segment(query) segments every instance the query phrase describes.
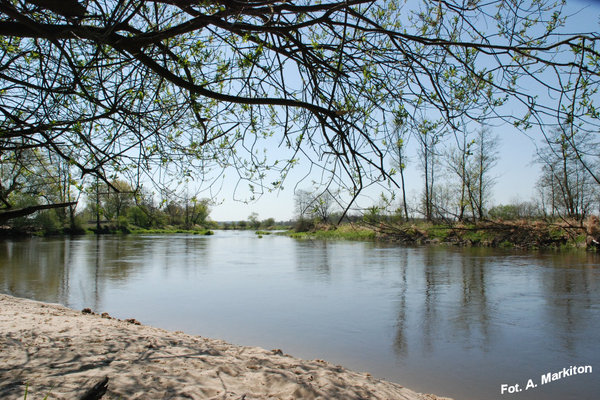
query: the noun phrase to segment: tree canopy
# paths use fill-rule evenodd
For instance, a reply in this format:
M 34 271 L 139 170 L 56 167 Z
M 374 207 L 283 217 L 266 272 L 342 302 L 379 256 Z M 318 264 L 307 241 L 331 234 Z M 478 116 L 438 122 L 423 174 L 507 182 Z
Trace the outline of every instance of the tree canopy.
M 600 74 L 597 32 L 564 33 L 564 2 L 517 0 L 398 1 L 390 0 L 304 1 L 280 0 L 223 1 L 175 0 L 0 0 L 0 162 L 14 164 L 26 159 L 42 162 L 66 162 L 75 172 L 76 180 L 97 176 L 107 184 L 123 176 L 135 184 L 147 180 L 166 185 L 176 176 L 202 181 L 217 178 L 226 167 L 233 167 L 257 192 L 280 188 L 290 168 L 304 158 L 320 169 L 324 184 L 346 184 L 352 198 L 371 182 L 395 178 L 385 160 L 389 145 L 394 143 L 394 125 L 460 130 L 467 121 L 503 120 L 524 129 L 539 127 L 541 132 L 559 125 L 576 146 L 575 132 L 597 132 L 599 113 L 595 105 Z M 9 179 L 2 176 L 0 191 L 2 208 L 10 208 Z M 584 163 L 598 154 L 581 148 L 578 158 Z M 19 157 L 23 152 L 36 153 L 36 157 Z M 270 145 L 283 149 L 273 155 Z M 31 172 L 37 167 L 24 165 Z

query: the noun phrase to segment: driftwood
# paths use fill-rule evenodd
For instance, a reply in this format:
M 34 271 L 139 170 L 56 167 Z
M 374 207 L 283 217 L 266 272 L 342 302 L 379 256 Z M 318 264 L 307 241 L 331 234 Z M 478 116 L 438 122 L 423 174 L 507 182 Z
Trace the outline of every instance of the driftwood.
M 109 379 L 107 375 L 106 377 L 99 381 L 82 396 L 81 395 L 80 400 L 97 400 L 101 399 L 106 392 L 108 388 L 108 383 Z

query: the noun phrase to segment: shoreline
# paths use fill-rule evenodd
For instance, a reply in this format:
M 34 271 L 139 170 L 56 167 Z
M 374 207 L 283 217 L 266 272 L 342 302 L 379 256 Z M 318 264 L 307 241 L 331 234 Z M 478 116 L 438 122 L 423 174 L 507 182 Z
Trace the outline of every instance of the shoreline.
M 304 232 L 289 232 L 288 236 L 298 239 L 335 239 L 359 241 L 377 241 L 396 244 L 411 245 L 494 248 L 534 251 L 542 250 L 555 251 L 567 251 L 578 250 L 593 252 L 600 250 L 600 220 L 593 215 L 583 224 L 560 222 L 553 223 L 541 220 L 489 220 L 472 223 L 457 222 L 445 224 L 436 224 L 424 221 L 418 221 L 398 223 L 393 222 L 353 223 L 342 224 L 337 226 L 322 224 Z
M 583 223 L 565 221 L 551 222 L 539 219 L 498 220 L 486 220 L 473 223 L 459 222 L 437 224 L 425 221 L 395 222 L 350 222 L 337 225 L 325 223 L 316 225 L 307 231 L 297 231 L 293 229 L 277 231 L 266 230 L 210 228 L 194 229 L 163 228 L 157 229 L 129 228 L 125 231 L 107 229 L 97 232 L 90 230 L 75 233 L 69 232 L 41 235 L 25 231 L 21 232 L 0 227 L 0 239 L 19 237 L 23 238 L 40 237 L 61 237 L 93 235 L 107 235 L 184 234 L 210 236 L 215 234 L 214 230 L 254 232 L 259 238 L 275 233 L 301 240 L 341 240 L 377 242 L 415 246 L 440 246 L 512 249 L 530 251 L 583 251 L 596 252 L 600 251 L 600 219 L 592 215 Z
M 26 391 L 28 399 L 41 399 L 48 395 L 48 400 L 79 398 L 95 385 L 108 376 L 108 389 L 102 399 L 234 399 L 238 400 L 277 399 L 351 399 L 450 400 L 436 395 L 417 393 L 398 384 L 374 378 L 370 374 L 356 372 L 319 360 L 302 360 L 285 354 L 280 350 L 268 350 L 257 347 L 237 346 L 218 340 L 141 325 L 134 318 L 123 321 L 94 313 L 90 310 L 76 311 L 57 304 L 46 303 L 0 294 L 0 398 L 24 400 Z

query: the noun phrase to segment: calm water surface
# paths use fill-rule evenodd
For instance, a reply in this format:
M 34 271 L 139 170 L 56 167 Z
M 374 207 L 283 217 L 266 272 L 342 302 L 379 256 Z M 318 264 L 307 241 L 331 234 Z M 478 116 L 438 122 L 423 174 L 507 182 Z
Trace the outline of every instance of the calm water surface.
M 458 400 L 597 399 L 600 392 L 600 258 L 593 254 L 522 253 L 484 249 L 412 248 L 361 242 L 298 241 L 286 237 L 266 236 L 262 239 L 249 232 L 219 232 L 209 237 L 185 235 L 84 237 L 73 239 L 34 239 L 0 242 L 0 292 L 62 304 L 77 309 L 87 307 L 120 318 L 133 317 L 149 325 L 226 340 L 238 344 L 275 348 L 301 358 L 326 360 L 397 382 L 418 391 L 454 397 Z M 593 374 L 572 376 L 541 386 L 540 375 L 574 365 L 593 365 Z M 518 384 L 524 388 L 530 378 L 538 387 L 515 394 L 500 394 L 501 384 Z

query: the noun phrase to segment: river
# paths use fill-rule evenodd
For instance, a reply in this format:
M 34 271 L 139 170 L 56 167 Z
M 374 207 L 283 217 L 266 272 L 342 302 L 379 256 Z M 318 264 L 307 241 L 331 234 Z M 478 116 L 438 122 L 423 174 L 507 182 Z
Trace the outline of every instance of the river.
M 365 242 L 297 240 L 270 234 L 260 238 L 252 232 L 217 231 L 214 236 L 174 235 L 87 236 L 74 238 L 38 238 L 0 241 L 0 292 L 64 305 L 77 309 L 88 307 L 118 318 L 136 318 L 144 324 L 227 340 L 232 343 L 282 349 L 286 353 L 306 359 L 322 359 L 405 385 L 414 390 L 453 397 L 457 400 L 596 399 L 600 390 L 600 256 L 588 253 L 528 252 L 479 248 L 413 247 Z M 592 366 L 592 373 L 568 374 L 571 366 Z M 541 377 L 567 369 L 559 379 L 542 384 Z

